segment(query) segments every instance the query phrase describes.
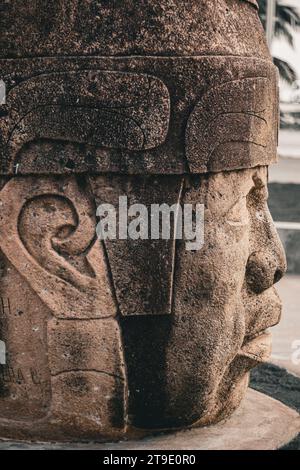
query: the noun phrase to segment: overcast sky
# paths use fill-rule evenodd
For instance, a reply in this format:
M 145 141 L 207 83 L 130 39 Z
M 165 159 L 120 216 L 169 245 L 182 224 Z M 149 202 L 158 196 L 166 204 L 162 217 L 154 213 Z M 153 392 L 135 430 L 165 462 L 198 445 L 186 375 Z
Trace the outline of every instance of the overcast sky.
M 275 39 L 273 44 L 272 51 L 274 55 L 285 60 L 291 64 L 298 73 L 298 77 L 300 80 L 300 32 L 295 35 L 295 51 L 284 41 L 280 41 Z M 300 11 L 300 0 L 285 0 L 281 2 L 286 4 L 296 6 Z

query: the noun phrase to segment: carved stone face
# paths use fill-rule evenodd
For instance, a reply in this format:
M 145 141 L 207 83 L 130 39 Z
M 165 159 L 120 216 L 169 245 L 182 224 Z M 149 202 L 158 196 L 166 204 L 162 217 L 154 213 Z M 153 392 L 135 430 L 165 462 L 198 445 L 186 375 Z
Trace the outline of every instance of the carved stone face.
M 122 30 L 124 17 L 132 15 L 120 3 L 109 15 L 110 6 L 100 6 L 105 25 L 78 41 L 77 2 L 70 2 L 72 33 L 46 37 L 42 46 L 25 38 L 31 59 L 16 59 L 24 50 L 17 37 L 12 47 L 16 23 L 9 23 L 5 46 L 7 53 L 0 63 L 7 94 L 0 116 L 1 183 L 0 188 L 0 340 L 5 347 L 7 363 L 0 366 L 0 435 L 6 437 L 55 439 L 90 438 L 117 438 L 145 430 L 209 424 L 229 415 L 239 404 L 246 389 L 249 370 L 269 356 L 271 339 L 264 331 L 279 321 L 281 304 L 272 286 L 285 272 L 285 258 L 267 207 L 267 165 L 276 161 L 278 107 L 276 74 L 259 31 L 254 41 L 258 20 L 254 2 L 220 1 L 212 14 L 213 2 L 195 1 L 189 11 L 178 1 L 172 34 L 168 33 L 173 2 L 144 1 L 151 33 L 134 29 L 143 22 L 134 21 L 132 37 L 108 34 L 109 19 L 116 14 Z M 185 240 L 96 240 L 96 207 L 104 202 L 118 206 L 118 196 L 128 196 L 128 204 L 201 203 L 205 206 L 205 246 L 199 251 L 186 251 Z M 85 2 L 81 25 L 91 26 L 91 2 Z M 63 1 L 53 7 L 53 31 Z M 54 40 L 53 58 L 42 52 Z M 26 35 L 36 29 L 23 18 Z M 218 27 L 207 29 L 210 17 L 217 19 Z M 245 28 L 244 43 L 240 37 L 240 28 Z M 202 15 L 203 22 L 195 20 L 195 12 Z M 233 21 L 227 19 L 229 3 Z
M 273 285 L 285 272 L 285 256 L 267 206 L 267 168 L 261 168 L 222 173 L 208 176 L 191 178 L 183 200 L 187 202 L 205 201 L 205 244 L 203 249 L 197 252 L 187 252 L 183 243 L 179 242 L 176 253 L 173 293 L 173 315 L 161 317 L 129 317 L 122 320 L 125 354 L 129 379 L 129 411 L 136 425 L 143 427 L 161 427 L 191 425 L 196 422 L 206 424 L 225 416 L 237 406 L 248 383 L 248 370 L 269 358 L 272 337 L 264 331 L 279 322 L 281 310 L 281 304 Z

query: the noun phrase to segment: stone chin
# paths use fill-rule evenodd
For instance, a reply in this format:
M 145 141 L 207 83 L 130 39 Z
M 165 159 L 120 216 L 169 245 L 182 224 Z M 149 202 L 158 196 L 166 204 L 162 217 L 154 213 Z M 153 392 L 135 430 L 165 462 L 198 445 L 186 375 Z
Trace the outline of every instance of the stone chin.
M 271 287 L 261 295 L 252 311 L 256 319 L 253 324 L 248 325 L 242 346 L 227 369 L 219 385 L 211 407 L 211 411 L 205 416 L 198 421 L 192 426 L 201 426 L 217 422 L 228 417 L 239 407 L 249 383 L 249 376 L 252 369 L 264 363 L 269 361 L 272 351 L 272 327 L 276 326 L 280 321 L 282 312 L 282 304 L 275 288 Z M 246 312 L 249 311 L 249 304 L 247 304 Z M 262 304 L 258 310 L 257 304 Z
M 259 310 L 254 308 L 253 312 L 258 320 L 256 323 L 251 325 L 251 332 L 247 332 L 242 345 L 239 351 L 227 369 L 219 385 L 210 411 L 207 416 L 199 419 L 193 426 L 201 426 L 217 422 L 228 417 L 239 407 L 249 383 L 249 376 L 252 369 L 264 363 L 269 361 L 272 351 L 272 332 L 270 329 L 275 326 L 280 322 L 282 311 L 282 305 L 275 288 L 273 287 L 262 294 L 263 299 L 259 299 L 258 303 L 263 302 L 264 307 Z M 248 304 L 247 310 L 250 308 Z

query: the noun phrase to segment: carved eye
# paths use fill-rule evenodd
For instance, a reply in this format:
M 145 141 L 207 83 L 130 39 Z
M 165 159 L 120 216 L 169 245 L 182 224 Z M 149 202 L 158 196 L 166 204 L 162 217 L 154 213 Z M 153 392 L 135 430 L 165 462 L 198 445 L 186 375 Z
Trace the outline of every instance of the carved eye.
M 276 159 L 277 131 L 276 123 L 278 119 L 277 106 L 277 93 L 274 93 L 274 87 L 277 87 L 275 79 L 273 84 L 270 78 L 247 78 L 231 81 L 209 90 L 196 105 L 189 118 L 186 135 L 186 154 L 191 172 L 218 171 L 253 167 L 259 164 L 268 164 Z
M 233 207 L 232 206 L 226 215 L 226 222 L 231 226 L 235 227 L 239 227 L 248 225 L 250 220 L 247 205 L 247 201 L 245 196 L 244 198 L 240 199 L 235 203 Z
M 269 197 L 268 188 L 266 182 L 261 179 L 258 175 L 255 175 L 253 179 L 254 183 L 254 186 L 249 193 L 247 197 L 247 202 L 248 206 L 262 207 L 266 205 Z

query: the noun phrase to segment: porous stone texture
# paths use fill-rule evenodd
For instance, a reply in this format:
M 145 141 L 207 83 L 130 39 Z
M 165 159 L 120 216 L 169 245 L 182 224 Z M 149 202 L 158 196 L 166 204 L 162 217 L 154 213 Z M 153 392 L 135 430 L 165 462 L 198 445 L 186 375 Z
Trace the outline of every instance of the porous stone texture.
M 300 417 L 297 412 L 277 401 L 253 390 L 249 389 L 242 405 L 229 419 L 216 425 L 207 427 L 181 431 L 145 438 L 141 440 L 131 440 L 126 442 L 110 443 L 94 443 L 84 444 L 76 443 L 54 444 L 41 443 L 37 444 L 5 441 L 0 442 L 0 449 L 9 450 L 100 450 L 104 451 L 131 450 L 147 450 L 151 451 L 196 450 L 276 450 L 284 447 L 289 448 L 293 445 L 289 444 L 300 430 Z
M 255 3 L 237 0 L 195 1 L 164 0 L 79 2 L 62 0 L 54 2 L 35 1 L 16 6 L 14 2 L 6 2 L 1 17 L 5 30 L 0 62 L 1 76 L 6 86 L 6 101 L 0 108 L 1 185 L 0 189 L 0 338 L 6 349 L 6 364 L 0 364 L 0 437 L 67 441 L 72 439 L 115 440 L 165 430 L 208 425 L 228 417 L 239 405 L 247 388 L 249 370 L 269 357 L 271 342 L 266 329 L 280 321 L 281 305 L 273 286 L 287 270 L 284 253 L 267 207 L 267 165 L 276 161 L 278 122 L 278 96 L 277 73 L 268 54 Z M 98 240 L 96 209 L 100 204 L 113 205 L 121 217 L 118 205 L 120 196 L 127 196 L 127 205 L 144 204 L 149 211 L 151 205 L 204 204 L 205 236 L 203 249 L 187 251 L 188 235 L 174 242 L 173 235 L 179 224 L 178 207 L 173 214 L 174 224 L 170 239 L 134 239 Z
M 64 55 L 116 55 L 120 56 L 141 55 L 200 55 L 207 52 L 216 55 L 266 56 L 267 49 L 257 17 L 257 11 L 246 0 L 192 0 L 187 4 L 179 0 L 141 0 L 137 2 L 130 0 L 101 0 L 97 2 L 90 0 L 83 2 L 76 0 L 37 0 L 18 2 L 5 2 L 1 17 L 4 33 L 2 42 L 1 57 L 23 57 Z
M 251 58 L 218 56 L 174 57 L 142 56 L 137 57 L 120 57 L 40 58 L 16 60 L 0 60 L 1 72 L 7 88 L 7 104 L 2 107 L 0 146 L 2 173 L 10 175 L 54 173 L 59 174 L 93 172 L 115 172 L 123 174 L 163 174 L 202 173 L 247 168 L 277 162 L 276 152 L 278 123 L 277 73 L 271 61 L 256 56 Z

